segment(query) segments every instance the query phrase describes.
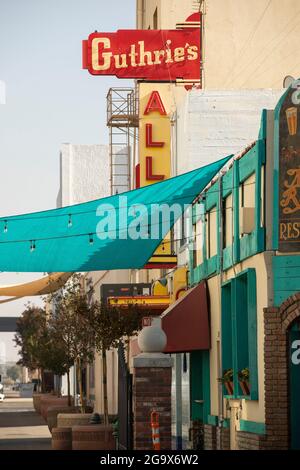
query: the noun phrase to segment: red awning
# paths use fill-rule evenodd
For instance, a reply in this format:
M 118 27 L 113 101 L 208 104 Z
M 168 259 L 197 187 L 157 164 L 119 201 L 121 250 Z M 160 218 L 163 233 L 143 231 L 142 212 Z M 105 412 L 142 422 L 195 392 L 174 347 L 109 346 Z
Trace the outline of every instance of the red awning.
M 171 353 L 188 352 L 196 350 L 205 350 L 210 348 L 210 334 L 208 308 L 208 290 L 206 282 L 204 281 L 188 291 L 187 294 L 180 298 L 167 309 L 162 315 L 162 328 L 167 336 L 167 345 L 164 351 L 166 353 Z

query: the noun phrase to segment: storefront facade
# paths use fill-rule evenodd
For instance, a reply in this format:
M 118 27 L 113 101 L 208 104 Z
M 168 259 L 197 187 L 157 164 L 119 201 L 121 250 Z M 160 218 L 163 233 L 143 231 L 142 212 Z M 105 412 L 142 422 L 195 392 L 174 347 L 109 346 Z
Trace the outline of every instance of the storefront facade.
M 190 248 L 190 282 L 192 286 L 206 279 L 208 285 L 210 301 L 211 347 L 207 352 L 208 358 L 206 378 L 202 376 L 203 365 L 199 360 L 191 370 L 192 376 L 202 377 L 202 387 L 210 383 L 206 398 L 206 409 L 201 416 L 204 426 L 204 448 L 237 449 L 299 448 L 299 294 L 300 286 L 299 269 L 298 224 L 297 220 L 298 202 L 296 171 L 298 154 L 298 123 L 290 120 L 289 111 L 298 114 L 297 81 L 279 102 L 274 112 L 263 112 L 259 137 L 253 146 L 234 159 L 233 163 L 226 173 L 213 182 L 200 199 L 203 209 L 193 220 L 195 239 Z M 192 380 L 191 390 L 201 390 Z M 192 420 L 199 417 L 192 409 Z

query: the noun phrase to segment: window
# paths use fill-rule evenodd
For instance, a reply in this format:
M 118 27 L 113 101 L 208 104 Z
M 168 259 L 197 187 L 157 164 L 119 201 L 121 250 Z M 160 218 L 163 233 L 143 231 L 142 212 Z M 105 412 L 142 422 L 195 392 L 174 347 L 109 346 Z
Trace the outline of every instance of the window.
M 181 217 L 180 224 L 180 247 L 184 246 L 187 242 L 188 241 L 186 235 L 186 223 L 185 219 L 186 215 L 184 212 Z
M 240 186 L 240 237 L 253 232 L 255 228 L 255 181 L 256 181 L 254 172 L 253 174 L 242 182 Z
M 225 248 L 232 245 L 233 239 L 232 225 L 233 219 L 232 198 L 232 194 L 228 195 L 223 201 L 223 248 Z
M 203 254 L 203 224 L 202 220 L 200 220 L 195 224 L 193 225 L 194 235 L 194 259 L 195 267 L 203 263 L 204 259 Z
M 254 400 L 258 399 L 257 349 L 257 319 L 256 296 L 256 278 L 255 269 L 249 269 L 227 283 L 222 288 L 222 366 L 223 372 L 229 369 L 233 369 L 233 396 L 237 398 L 241 396 Z M 239 380 L 239 373 L 245 369 L 249 369 L 249 376 L 250 394 L 245 396 Z
M 252 208 L 250 207 L 255 207 L 255 173 L 253 173 L 253 174 L 243 181 L 240 186 L 240 195 L 241 207 Z
M 215 205 L 211 210 L 206 213 L 206 242 L 207 258 L 211 258 L 217 254 L 217 209 Z

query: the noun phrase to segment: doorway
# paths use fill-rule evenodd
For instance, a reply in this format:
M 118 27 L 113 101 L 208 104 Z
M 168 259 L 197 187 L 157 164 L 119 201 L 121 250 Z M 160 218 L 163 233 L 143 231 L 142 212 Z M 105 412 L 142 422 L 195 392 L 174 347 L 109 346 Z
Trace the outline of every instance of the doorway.
M 292 450 L 300 450 L 300 320 L 292 325 L 288 332 L 289 362 L 289 382 L 290 404 L 290 445 Z

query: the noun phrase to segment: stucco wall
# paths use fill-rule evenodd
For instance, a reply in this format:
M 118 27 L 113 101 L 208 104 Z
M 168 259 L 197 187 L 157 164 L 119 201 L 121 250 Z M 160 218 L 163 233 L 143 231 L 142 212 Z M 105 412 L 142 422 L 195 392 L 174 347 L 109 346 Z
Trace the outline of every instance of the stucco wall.
M 153 17 L 156 7 L 157 9 L 158 28 L 165 29 L 174 29 L 177 22 L 182 22 L 196 10 L 194 6 L 196 2 L 193 0 L 142 0 L 137 0 L 137 27 L 141 29 L 149 29 L 147 28 L 153 29 Z
M 299 64 L 296 58 L 298 47 L 300 27 L 299 19 L 300 11 L 300 5 L 299 0 L 260 0 L 205 0 L 201 2 L 203 14 L 203 88 L 214 89 L 281 88 L 285 76 L 291 75 L 297 78 L 299 74 Z M 158 18 L 158 28 L 174 28 L 177 22 L 184 21 L 189 15 L 197 10 L 197 3 L 192 0 L 137 0 L 137 28 L 153 29 L 153 15 L 157 6 Z
M 299 76 L 299 61 L 297 60 L 300 28 L 300 0 L 224 0 L 220 1 L 212 0 L 204 0 L 204 34 L 203 55 L 204 65 L 203 76 L 204 80 L 203 87 L 210 89 L 259 88 L 281 88 L 285 75 Z

